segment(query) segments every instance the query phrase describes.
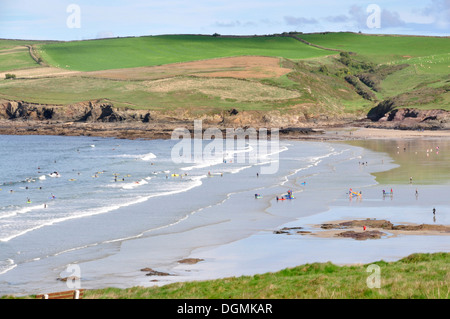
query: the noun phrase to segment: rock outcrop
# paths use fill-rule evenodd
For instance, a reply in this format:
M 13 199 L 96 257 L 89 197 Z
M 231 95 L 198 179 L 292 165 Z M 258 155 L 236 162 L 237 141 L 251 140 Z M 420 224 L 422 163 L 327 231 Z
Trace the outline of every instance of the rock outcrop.
M 316 131 L 310 127 L 315 126 L 319 116 L 306 119 L 301 111 L 286 115 L 276 111 L 261 112 L 257 111 L 241 111 L 237 109 L 225 110 L 219 113 L 197 115 L 185 110 L 154 111 L 117 108 L 111 103 L 100 101 L 91 101 L 78 103 L 70 105 L 52 105 L 36 104 L 20 101 L 0 100 L 0 134 L 8 134 L 27 135 L 31 134 L 50 135 L 85 135 L 126 138 L 170 138 L 173 131 L 177 128 L 186 128 L 192 132 L 194 128 L 194 120 L 202 120 L 202 128 L 214 127 L 222 130 L 225 137 L 226 128 L 241 128 L 246 129 L 250 127 L 257 129 L 267 128 L 270 136 L 270 128 L 280 128 L 280 135 L 284 134 L 289 137 L 296 135 L 322 134 L 320 130 Z M 348 120 L 342 117 L 341 122 Z
M 400 129 L 450 129 L 450 112 L 445 110 L 437 109 L 424 110 L 412 108 L 392 108 L 392 105 L 388 101 L 385 103 L 380 105 L 369 112 L 368 118 L 372 120 L 371 127 L 393 128 Z
M 200 114 L 183 109 L 163 110 L 140 110 L 115 107 L 112 103 L 103 101 L 90 101 L 67 105 L 53 105 L 37 104 L 19 101 L 0 100 L 0 134 L 28 135 L 33 134 L 46 135 L 95 136 L 127 138 L 169 139 L 176 128 L 185 128 L 193 132 L 194 126 L 194 120 L 202 120 L 202 130 L 212 127 L 222 130 L 224 139 L 227 128 L 253 128 L 258 131 L 262 128 L 266 129 L 269 137 L 273 128 L 278 128 L 280 138 L 308 138 L 323 134 L 323 128 L 337 127 L 346 125 L 402 129 L 450 129 L 450 112 L 442 110 L 390 109 L 388 104 L 384 110 L 378 109 L 381 113 L 370 120 L 362 121 L 359 116 L 344 113 L 328 114 L 310 114 L 306 112 L 307 106 L 302 105 L 287 112 L 282 112 L 278 110 L 260 111 L 232 109 L 213 113 L 204 113 Z M 386 110 L 391 110 L 382 114 Z
M 51 121 L 70 122 L 113 122 L 132 121 L 149 122 L 151 118 L 149 110 L 120 110 L 114 107 L 112 104 L 99 102 L 85 102 L 64 106 L 35 104 L 19 101 L 3 101 L 0 105 L 0 119 L 19 120 Z

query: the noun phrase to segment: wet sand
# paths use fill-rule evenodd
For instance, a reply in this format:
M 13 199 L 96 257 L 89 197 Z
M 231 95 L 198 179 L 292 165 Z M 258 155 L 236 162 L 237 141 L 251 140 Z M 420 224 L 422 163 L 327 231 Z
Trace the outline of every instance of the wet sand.
M 190 258 L 201 258 L 202 261 L 193 265 L 176 265 L 170 269 L 175 276 L 156 279 L 149 285 L 161 285 L 177 281 L 202 280 L 255 274 L 275 271 L 308 263 L 331 261 L 337 265 L 360 264 L 368 264 L 379 260 L 394 261 L 415 253 L 450 252 L 450 243 L 448 239 L 450 223 L 450 205 L 448 201 L 449 184 L 447 180 L 438 179 L 435 184 L 421 184 L 415 181 L 409 183 L 409 175 L 405 175 L 401 183 L 397 180 L 393 180 L 385 179 L 382 184 L 376 182 L 362 186 L 358 190 L 362 190 L 361 198 L 348 198 L 347 189 L 342 189 L 341 196 L 330 202 L 328 210 L 302 217 L 274 228 L 261 230 L 245 238 L 215 247 L 199 247 L 191 251 Z M 374 230 L 384 233 L 379 239 L 356 240 L 352 238 L 335 237 L 344 230 L 325 230 L 320 228 L 321 224 L 366 219 L 385 219 L 396 225 L 417 225 L 444 226 L 444 230 L 397 230 L 377 228 L 367 228 L 366 232 Z M 371 174 L 381 171 L 380 167 L 390 162 L 388 154 L 373 159 L 368 153 L 368 165 L 359 169 L 372 169 Z M 426 138 L 430 145 L 437 141 L 448 146 L 449 139 L 432 139 L 437 136 L 446 136 L 447 132 L 428 132 Z M 411 139 L 411 143 L 423 141 L 421 133 L 404 132 Z M 443 161 L 432 162 L 434 166 L 446 172 L 448 165 L 443 155 Z M 418 164 L 414 169 L 415 175 L 420 175 L 422 170 L 426 171 L 427 165 Z M 391 141 L 402 143 L 407 139 L 387 139 L 374 139 L 381 143 Z M 375 130 L 380 135 L 392 137 L 397 132 Z M 370 137 L 373 131 L 364 129 L 357 135 Z M 394 196 L 383 196 L 382 191 L 394 188 Z M 362 227 L 352 227 L 344 231 L 364 232 Z M 379 165 L 380 157 L 384 163 L 373 169 L 374 159 Z M 276 233 L 281 229 L 292 229 L 284 233 Z M 449 152 L 447 147 L 441 149 L 441 154 Z M 299 210 L 307 203 L 302 201 Z M 351 176 L 342 177 L 351 181 Z M 298 196 L 297 204 L 303 199 Z M 436 213 L 431 212 L 436 207 Z M 445 140 L 447 144 L 441 142 Z

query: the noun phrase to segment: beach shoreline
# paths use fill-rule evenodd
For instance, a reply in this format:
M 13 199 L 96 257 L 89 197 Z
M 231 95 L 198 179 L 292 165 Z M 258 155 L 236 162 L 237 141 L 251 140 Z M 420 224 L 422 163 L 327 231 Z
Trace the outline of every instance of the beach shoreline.
M 186 121 L 159 122 L 149 123 L 128 122 L 120 123 L 82 122 L 69 122 L 21 121 L 0 119 L 0 135 L 46 135 L 79 136 L 108 137 L 123 139 L 170 139 L 174 130 L 178 128 L 184 128 L 194 132 L 194 122 Z M 270 137 L 271 129 L 279 129 L 279 139 L 292 140 L 337 141 L 368 139 L 418 138 L 450 138 L 450 130 L 446 129 L 429 130 L 407 129 L 399 129 L 387 127 L 370 127 L 369 123 L 365 125 L 353 123 L 334 125 L 319 125 L 292 127 L 263 127 L 259 125 L 254 129 L 266 128 Z M 233 125 L 227 126 L 223 124 L 219 125 L 205 123 L 203 124 L 203 130 L 210 128 L 217 128 L 222 131 L 224 136 L 227 128 L 245 128 L 252 127 L 252 123 L 240 126 Z
M 238 216 L 230 217 L 231 223 L 226 219 L 221 220 L 213 219 L 209 222 L 205 222 L 206 215 L 202 212 L 196 214 L 197 223 L 191 221 L 189 227 L 182 225 L 154 232 L 154 237 L 124 242 L 120 247 L 119 251 L 103 260 L 93 260 L 82 263 L 83 273 L 88 273 L 89 280 L 81 284 L 89 289 L 104 288 L 111 286 L 122 288 L 137 286 L 165 285 L 174 282 L 222 278 L 230 276 L 248 275 L 277 270 L 310 261 L 297 257 L 306 253 L 297 250 L 294 236 L 280 236 L 273 233 L 277 226 L 298 224 L 298 220 L 293 213 L 294 205 L 287 211 L 271 211 L 278 203 L 274 202 L 274 192 L 270 191 L 273 197 L 264 200 L 262 212 L 268 216 L 274 215 L 277 224 L 262 222 L 243 229 L 232 240 L 225 236 L 227 231 L 233 231 L 233 223 L 242 223 L 242 218 Z M 283 141 L 336 142 L 358 139 L 425 139 L 446 138 L 450 136 L 449 131 L 404 132 L 400 138 L 397 131 L 348 127 L 350 128 L 334 128 L 317 136 L 317 139 L 279 138 Z M 378 198 L 381 186 L 374 183 L 373 172 L 391 168 L 388 157 L 379 155 L 375 152 L 364 150 L 363 155 L 369 162 L 378 164 L 368 166 L 363 178 L 359 183 L 364 191 L 364 199 L 369 201 Z M 333 190 L 330 195 L 334 200 L 329 201 L 322 207 L 306 206 L 305 210 L 310 209 L 311 213 L 301 218 L 307 225 L 332 220 L 340 220 L 328 214 L 335 208 L 328 206 L 336 200 L 340 203 L 344 199 L 337 195 L 346 184 L 341 183 L 340 190 Z M 318 262 L 331 260 L 338 264 L 347 264 L 350 256 L 338 256 L 326 249 L 322 257 L 314 253 L 310 247 L 311 259 Z M 307 242 L 317 249 L 321 245 L 337 245 L 352 239 L 336 238 L 312 238 L 321 242 Z M 431 233 L 416 236 L 416 238 L 430 238 L 434 247 L 443 247 L 438 244 L 440 236 Z M 377 240 L 384 246 L 387 240 L 405 240 L 403 234 L 394 238 L 372 240 L 368 245 L 377 248 Z M 141 269 L 148 268 L 169 276 L 146 275 Z M 172 246 L 165 244 L 150 254 L 145 247 L 156 247 L 158 244 L 175 241 Z M 175 243 L 184 241 L 184 236 L 197 239 L 183 246 Z M 356 264 L 377 259 L 377 255 L 370 255 L 367 259 L 352 261 Z M 397 198 L 401 199 L 401 207 L 408 202 L 407 197 L 400 192 Z M 105 276 L 104 270 L 114 264 L 114 271 Z M 188 264 L 178 262 L 187 258 L 199 261 Z M 296 193 L 298 203 L 308 192 Z M 207 180 L 208 187 L 213 187 L 218 179 Z M 253 223 L 257 215 L 246 217 L 249 224 Z M 356 202 L 347 203 L 349 197 L 344 197 L 345 205 L 356 205 Z M 363 218 L 373 218 L 378 216 L 367 213 Z M 405 193 L 409 192 L 410 185 L 403 185 Z M 120 278 L 120 284 L 108 276 Z M 232 210 L 232 206 L 222 208 L 223 211 Z M 436 188 L 432 187 L 427 191 L 435 192 Z M 385 164 L 381 165 L 381 158 L 385 158 Z M 404 247 L 402 251 L 408 255 L 408 250 Z M 354 249 L 351 245 L 345 251 Z M 154 256 L 159 251 L 162 256 Z M 131 257 L 133 265 L 127 260 Z M 96 277 L 102 279 L 96 283 Z M 127 271 L 120 272 L 121 267 Z M 406 255 L 398 255 L 399 259 Z M 360 245 L 357 251 L 362 249 Z

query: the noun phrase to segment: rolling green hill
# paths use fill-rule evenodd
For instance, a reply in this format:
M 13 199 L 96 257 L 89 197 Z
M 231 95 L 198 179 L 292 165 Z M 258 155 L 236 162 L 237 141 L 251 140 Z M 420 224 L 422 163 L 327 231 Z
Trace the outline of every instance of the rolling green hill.
M 190 35 L 168 35 L 164 36 L 153 36 L 133 38 L 106 39 L 48 44 L 41 46 L 39 51 L 43 58 L 51 65 L 72 70 L 89 71 L 159 65 L 174 63 L 209 59 L 213 58 L 252 55 L 279 57 L 291 59 L 301 59 L 329 55 L 328 51 L 306 45 L 292 38 L 284 37 L 221 37 Z
M 36 68 L 40 66 L 31 56 L 29 52 L 27 45 L 31 45 L 40 44 L 41 42 L 34 41 L 16 40 L 0 40 L 0 72 L 18 69 Z
M 305 118 L 324 117 L 347 114 L 363 117 L 374 109 L 377 115 L 398 108 L 439 109 L 450 111 L 450 39 L 441 37 L 370 35 L 341 32 L 309 34 L 285 33 L 281 35 L 244 37 L 193 35 L 167 35 L 64 42 L 44 42 L 0 40 L 0 83 L 0 98 L 38 103 L 65 105 L 90 100 L 103 100 L 120 107 L 155 110 L 169 110 L 184 109 L 199 112 L 214 113 L 231 109 L 261 111 L 277 110 L 283 113 L 301 113 Z M 33 45 L 36 55 L 51 68 L 46 68 L 39 64 L 30 56 L 27 45 Z M 274 66 L 267 61 L 253 63 L 261 56 L 279 59 Z M 247 57 L 245 61 L 210 60 L 224 57 Z M 5 80 L 5 72 L 17 73 L 16 80 Z
M 448 57 L 450 50 L 450 38 L 411 36 L 377 35 L 371 35 L 341 32 L 343 33 L 327 33 L 305 34 L 298 35 L 303 39 L 311 43 L 328 48 L 338 49 L 343 51 L 354 52 L 372 62 L 376 63 L 401 62 L 403 63 L 412 58 L 422 57 L 434 55 L 447 55 L 447 63 L 449 62 Z

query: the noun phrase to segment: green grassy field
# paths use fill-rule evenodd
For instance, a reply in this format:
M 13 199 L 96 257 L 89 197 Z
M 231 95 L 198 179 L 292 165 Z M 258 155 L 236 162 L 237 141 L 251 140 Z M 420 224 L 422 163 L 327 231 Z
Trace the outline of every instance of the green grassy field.
M 329 33 L 325 34 L 303 34 L 298 36 L 312 43 L 326 47 L 356 53 L 350 56 L 352 60 L 373 63 L 379 68 L 405 64 L 410 65 L 381 79 L 380 89 L 376 92 L 371 89 L 379 101 L 401 95 L 397 107 L 407 107 L 423 109 L 439 109 L 450 110 L 450 95 L 446 88 L 441 93 L 431 88 L 445 88 L 450 80 L 449 72 L 450 62 L 450 38 L 431 37 L 399 36 L 381 36 L 350 33 Z M 362 71 L 355 71 L 356 74 Z
M 154 36 L 131 38 L 109 39 L 47 44 L 40 47 L 38 52 L 51 65 L 72 70 L 88 71 L 160 65 L 172 63 L 202 60 L 206 59 L 247 55 L 256 55 L 288 58 L 289 59 L 302 59 L 320 56 L 329 55 L 329 51 L 323 50 L 308 46 L 292 38 L 280 37 L 262 37 L 234 38 L 188 35 L 169 35 L 165 36 Z
M 299 36 L 308 42 L 329 48 L 337 49 L 349 52 L 354 52 L 376 63 L 386 63 L 394 61 L 401 61 L 408 64 L 407 59 L 435 55 L 448 54 L 450 51 L 450 39 L 446 38 L 430 37 L 400 36 L 381 36 L 350 33 L 341 32 L 343 33 L 311 34 L 301 34 Z
M 72 104 L 89 100 L 101 100 L 108 101 L 119 107 L 126 107 L 134 109 L 149 109 L 163 111 L 169 111 L 181 108 L 194 111 L 205 110 L 219 113 L 224 109 L 230 109 L 237 106 L 250 110 L 269 110 L 279 108 L 283 109 L 300 102 L 302 97 L 299 92 L 278 87 L 236 79 L 204 79 L 193 77 L 178 77 L 170 79 L 157 81 L 115 81 L 104 79 L 73 77 L 66 77 L 62 78 L 24 79 L 0 81 L 0 97 L 12 99 L 22 99 L 34 103 L 63 105 Z
M 39 67 L 39 64 L 34 61 L 30 55 L 29 50 L 26 46 L 28 44 L 34 44 L 40 42 L 17 40 L 0 40 L 0 72 L 4 71 L 8 71 L 17 69 L 21 69 L 34 68 Z
M 288 112 L 295 108 L 308 115 L 352 113 L 362 116 L 383 100 L 396 97 L 396 107 L 408 107 L 450 110 L 449 74 L 450 58 L 450 42 L 448 38 L 403 36 L 378 36 L 350 33 L 326 33 L 322 34 L 297 34 L 297 36 L 317 45 L 353 53 L 344 58 L 337 52 L 311 47 L 291 37 L 272 36 L 262 37 L 221 37 L 190 35 L 168 35 L 65 42 L 40 42 L 0 40 L 0 72 L 31 68 L 41 68 L 30 56 L 25 45 L 33 44 L 39 57 L 50 66 L 68 70 L 77 70 L 84 73 L 73 76 L 64 75 L 59 77 L 9 80 L 0 79 L 0 98 L 61 105 L 96 99 L 108 101 L 119 107 L 125 107 L 160 110 L 172 110 L 181 108 L 207 112 L 220 112 L 225 109 L 253 110 L 264 111 L 276 109 Z M 291 69 L 290 73 L 263 79 L 249 78 L 244 80 L 231 77 L 218 81 L 202 75 L 200 70 L 195 84 L 188 72 L 170 71 L 170 63 L 195 61 L 234 56 L 261 56 L 280 57 L 280 66 Z M 104 74 L 98 77 L 85 71 L 101 72 L 115 69 L 130 71 L 125 78 L 116 77 L 113 82 Z M 162 64 L 169 69 L 160 73 L 152 73 L 151 69 L 136 71 L 128 68 L 148 67 Z M 377 87 L 372 87 L 355 79 L 364 73 L 375 80 Z M 153 89 L 159 80 L 171 78 L 171 83 L 165 91 Z M 386 68 L 394 68 L 402 64 L 407 66 L 385 74 Z M 351 75 L 351 82 L 345 79 Z M 190 84 L 183 88 L 182 83 Z

